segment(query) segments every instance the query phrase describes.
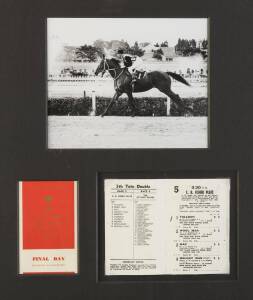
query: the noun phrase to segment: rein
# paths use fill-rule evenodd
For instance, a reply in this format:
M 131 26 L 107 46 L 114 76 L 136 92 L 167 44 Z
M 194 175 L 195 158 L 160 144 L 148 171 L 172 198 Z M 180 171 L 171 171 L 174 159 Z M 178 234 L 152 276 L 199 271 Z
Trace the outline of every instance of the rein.
M 117 80 L 123 73 L 125 69 L 126 68 L 110 68 L 108 63 L 107 63 L 106 59 L 104 59 L 104 63 L 103 70 L 102 72 L 109 71 L 114 71 L 114 77 L 112 76 L 114 80 Z M 116 70 L 119 70 L 117 69 L 122 69 L 122 70 L 119 74 L 117 77 Z

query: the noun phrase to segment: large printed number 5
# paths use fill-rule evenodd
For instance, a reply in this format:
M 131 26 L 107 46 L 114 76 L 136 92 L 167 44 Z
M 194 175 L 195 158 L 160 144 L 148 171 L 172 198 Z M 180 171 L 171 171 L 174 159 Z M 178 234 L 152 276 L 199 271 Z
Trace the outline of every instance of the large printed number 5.
M 174 193 L 178 193 L 179 189 L 179 187 L 178 186 L 174 186 Z

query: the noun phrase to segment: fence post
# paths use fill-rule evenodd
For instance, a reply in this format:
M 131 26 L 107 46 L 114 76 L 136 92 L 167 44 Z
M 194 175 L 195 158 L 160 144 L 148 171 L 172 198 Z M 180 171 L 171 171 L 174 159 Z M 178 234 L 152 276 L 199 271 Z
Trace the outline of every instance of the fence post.
M 90 115 L 93 116 L 97 115 L 96 114 L 96 95 L 94 89 L 92 92 L 92 110 Z
M 167 97 L 167 116 L 170 116 L 170 113 L 171 101 L 169 97 Z

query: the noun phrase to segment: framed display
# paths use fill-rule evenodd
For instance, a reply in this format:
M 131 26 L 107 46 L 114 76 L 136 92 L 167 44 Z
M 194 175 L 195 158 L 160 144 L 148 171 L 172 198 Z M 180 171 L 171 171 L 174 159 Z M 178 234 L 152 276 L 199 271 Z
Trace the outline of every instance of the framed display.
M 0 298 L 8 300 L 102 299 L 161 300 L 165 299 L 188 300 L 199 299 L 236 300 L 253 298 L 251 286 L 252 259 L 252 203 L 251 199 L 252 163 L 252 41 L 251 35 L 253 6 L 249 0 L 136 1 L 128 0 L 15 1 L 1 0 L 0 5 L 1 25 L 0 92 L 1 153 L 0 170 L 0 234 L 1 238 L 0 257 Z

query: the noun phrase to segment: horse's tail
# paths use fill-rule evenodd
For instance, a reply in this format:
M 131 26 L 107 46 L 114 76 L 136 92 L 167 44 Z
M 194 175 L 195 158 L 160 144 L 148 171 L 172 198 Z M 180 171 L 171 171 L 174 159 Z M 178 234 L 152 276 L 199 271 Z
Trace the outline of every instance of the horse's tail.
M 166 72 L 166 73 L 176 80 L 188 86 L 190 86 L 190 84 L 181 76 L 180 75 L 173 72 Z

